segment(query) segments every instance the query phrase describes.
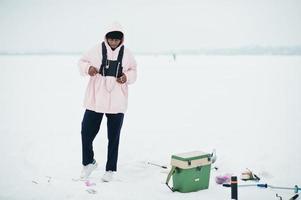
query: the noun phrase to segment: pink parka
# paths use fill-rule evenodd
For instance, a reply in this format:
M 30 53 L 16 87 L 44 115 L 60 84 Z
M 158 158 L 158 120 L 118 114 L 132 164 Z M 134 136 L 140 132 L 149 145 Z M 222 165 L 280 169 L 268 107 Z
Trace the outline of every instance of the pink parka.
M 107 76 L 103 76 L 99 73 L 96 75 L 91 77 L 87 86 L 84 102 L 84 106 L 86 109 L 101 113 L 125 113 L 127 109 L 128 99 L 128 85 L 134 83 L 136 80 L 137 75 L 136 68 L 137 64 L 133 56 L 129 50 L 125 48 L 122 62 L 123 72 L 127 78 L 127 82 L 123 84 L 118 83 L 115 77 Z M 85 76 L 89 76 L 88 71 L 90 66 L 95 66 L 99 71 L 102 61 L 102 52 L 101 41 L 99 43 L 83 55 L 79 61 L 78 65 L 79 65 L 81 75 Z M 109 46 L 105 38 L 104 40 L 107 50 L 107 60 L 117 60 L 117 58 L 121 45 L 113 51 Z M 116 23 L 109 27 L 107 33 L 113 31 L 120 31 L 124 33 L 120 25 Z M 124 45 L 124 38 L 122 43 Z

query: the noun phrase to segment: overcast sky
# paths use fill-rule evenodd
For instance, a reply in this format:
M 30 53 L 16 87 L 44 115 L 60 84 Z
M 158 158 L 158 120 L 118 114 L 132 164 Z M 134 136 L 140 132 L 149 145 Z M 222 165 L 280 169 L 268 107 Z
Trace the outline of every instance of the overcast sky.
M 61 51 L 81 52 L 86 50 L 103 39 L 104 29 L 111 22 L 118 21 L 123 25 L 126 36 L 126 44 L 134 51 L 138 52 L 204 48 L 211 47 L 236 47 L 250 45 L 301 45 L 301 0 L 165 0 L 119 0 L 75 1 L 67 0 L 29 0 L 25 1 L 11 0 L 0 0 L 0 52 Z

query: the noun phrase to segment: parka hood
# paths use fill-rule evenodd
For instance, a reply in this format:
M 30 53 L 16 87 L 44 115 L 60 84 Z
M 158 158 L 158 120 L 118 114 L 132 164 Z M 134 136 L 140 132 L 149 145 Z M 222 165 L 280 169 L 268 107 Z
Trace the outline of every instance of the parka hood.
M 124 43 L 124 34 L 125 36 L 122 26 L 117 22 L 115 22 L 113 23 L 106 28 L 106 33 L 105 31 L 104 40 L 106 44 L 107 42 L 106 35 L 110 32 L 117 31 L 121 32 L 123 35 L 123 37 L 120 45 L 119 46 L 123 45 Z

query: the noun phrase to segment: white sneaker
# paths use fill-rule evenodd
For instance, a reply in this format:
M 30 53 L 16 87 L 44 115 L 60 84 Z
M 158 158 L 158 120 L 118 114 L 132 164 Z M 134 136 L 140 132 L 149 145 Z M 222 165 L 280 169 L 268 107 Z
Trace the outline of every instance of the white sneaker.
M 113 176 L 114 172 L 112 171 L 106 171 L 104 175 L 102 176 L 101 180 L 104 182 L 109 182 L 113 180 Z
M 83 168 L 81 172 L 80 179 L 83 180 L 87 179 L 90 175 L 92 172 L 92 171 L 96 169 L 98 165 L 95 160 L 94 162 L 85 166 L 83 166 Z

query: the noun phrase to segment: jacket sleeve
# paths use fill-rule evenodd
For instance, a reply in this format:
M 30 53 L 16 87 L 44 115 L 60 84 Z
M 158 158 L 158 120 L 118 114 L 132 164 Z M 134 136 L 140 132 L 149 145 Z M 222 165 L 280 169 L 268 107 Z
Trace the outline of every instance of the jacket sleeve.
M 137 63 L 134 57 L 131 53 L 132 52 L 128 52 L 129 61 L 128 65 L 129 65 L 128 69 L 124 72 L 127 78 L 127 84 L 131 84 L 135 82 L 137 78 Z
M 97 51 L 96 46 L 95 46 L 85 53 L 84 53 L 78 62 L 78 64 L 79 70 L 81 75 L 84 76 L 88 75 L 88 71 L 90 66 L 93 66 L 93 64 L 92 64 L 95 59 L 95 56 L 97 56 Z

